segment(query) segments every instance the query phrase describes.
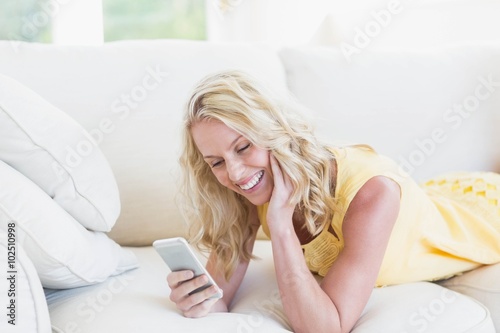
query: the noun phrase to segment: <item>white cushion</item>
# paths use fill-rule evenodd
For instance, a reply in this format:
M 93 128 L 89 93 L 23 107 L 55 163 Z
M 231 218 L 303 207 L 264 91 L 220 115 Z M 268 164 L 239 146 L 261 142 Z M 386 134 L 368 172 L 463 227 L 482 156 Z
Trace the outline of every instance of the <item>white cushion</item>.
M 166 279 L 169 270 L 157 253 L 152 247 L 132 248 L 142 264 L 140 268 L 110 279 L 106 282 L 98 285 L 75 289 L 46 292 L 52 324 L 56 331 L 77 331 L 97 333 L 115 331 L 125 333 L 142 331 L 147 332 L 277 332 L 292 332 L 284 313 L 274 271 L 271 241 L 260 240 L 255 243 L 254 253 L 262 259 L 250 263 L 247 273 L 230 307 L 230 313 L 215 313 L 199 319 L 191 319 L 183 317 L 168 297 L 169 291 Z M 417 283 L 400 286 L 376 289 L 352 333 L 377 332 L 417 332 L 425 327 L 425 332 L 432 333 L 454 332 L 483 333 L 494 333 L 492 322 L 487 309 L 474 300 L 431 283 Z M 427 311 L 432 318 L 423 324 L 421 311 Z M 131 314 L 124 320 L 124 314 Z
M 494 333 L 493 324 L 488 310 L 477 301 L 450 290 L 429 282 L 421 282 L 374 289 L 369 301 L 356 325 L 351 333 L 394 332 L 422 332 L 435 333 L 452 332 L 457 333 L 461 332 Z M 270 241 L 258 241 L 253 252 L 263 260 L 251 262 L 245 279 L 233 302 L 232 311 L 251 315 L 257 319 L 270 318 L 279 323 L 284 327 L 290 329 L 284 312 L 276 282 Z M 426 310 L 428 315 L 427 319 L 424 318 Z M 318 276 L 317 281 L 322 281 Z
M 500 332 L 500 263 L 493 265 L 487 265 L 444 281 L 440 282 L 441 285 L 445 287 L 469 296 L 479 301 L 489 309 L 493 321 L 497 332 Z
M 329 142 L 341 144 L 364 143 L 371 145 L 378 151 L 394 159 L 409 173 L 419 181 L 447 171 L 463 171 L 494 170 L 498 145 L 497 125 L 493 125 L 493 118 L 500 107 L 500 82 L 499 45 L 483 45 L 466 44 L 418 50 L 365 50 L 349 64 L 339 48 L 303 47 L 286 48 L 279 53 L 286 69 L 289 86 L 300 102 L 311 109 L 315 118 L 319 135 Z
M 253 332 L 262 332 L 283 333 L 290 332 L 278 322 L 235 312 L 231 313 L 212 313 L 205 317 L 194 319 L 184 317 L 169 299 L 169 290 L 166 280 L 169 269 L 151 246 L 131 248 L 140 260 L 140 268 L 109 279 L 105 282 L 94 286 L 64 290 L 45 290 L 53 329 L 56 332 L 84 332 L 101 333 L 116 332 L 127 333 L 146 332 L 150 333 L 177 332 L 231 333 L 236 332 L 246 333 Z
M 43 286 L 51 288 L 72 288 L 97 283 L 106 280 L 109 276 L 119 274 L 126 270 L 137 267 L 136 257 L 129 251 L 123 249 L 102 232 L 92 231 L 87 230 L 31 181 L 10 166 L 0 161 L 0 229 L 6 230 L 8 223 L 16 223 L 17 246 L 22 246 L 33 263 L 37 271 Z
M 4 75 L 0 75 L 0 159 L 6 162 L 33 181 L 79 222 L 88 229 L 108 232 L 115 223 L 120 211 L 120 204 L 118 188 L 110 168 L 99 148 L 85 130 L 65 113 L 53 106 L 37 94 L 20 83 Z
M 0 265 L 2 268 L 2 277 L 0 280 L 0 289 L 2 292 L 2 316 L 0 320 L 0 332 L 26 332 L 47 333 L 51 331 L 50 321 L 48 309 L 44 293 L 35 268 L 22 247 L 16 242 L 17 233 L 7 233 L 0 229 Z M 15 246 L 15 250 L 11 249 Z
M 438 333 L 447 332 L 460 333 L 458 332 L 492 333 L 496 332 L 488 309 L 478 301 L 474 299 L 432 283 L 426 282 L 418 282 L 392 286 L 374 290 L 369 301 L 360 318 L 351 333 L 392 332 L 396 333 L 423 332 L 433 332 Z

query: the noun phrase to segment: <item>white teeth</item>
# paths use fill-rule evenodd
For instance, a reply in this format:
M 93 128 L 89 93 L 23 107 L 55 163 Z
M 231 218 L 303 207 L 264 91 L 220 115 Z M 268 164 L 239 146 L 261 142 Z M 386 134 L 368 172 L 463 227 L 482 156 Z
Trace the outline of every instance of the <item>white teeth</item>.
M 247 183 L 243 185 L 240 185 L 240 188 L 244 190 L 248 190 L 252 188 L 259 182 L 263 175 L 263 171 L 262 171 L 257 174 Z

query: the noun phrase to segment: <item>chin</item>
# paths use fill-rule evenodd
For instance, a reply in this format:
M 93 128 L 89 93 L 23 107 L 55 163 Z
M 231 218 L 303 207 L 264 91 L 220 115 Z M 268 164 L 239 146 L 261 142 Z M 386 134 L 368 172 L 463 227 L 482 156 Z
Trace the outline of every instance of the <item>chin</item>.
M 260 206 L 265 204 L 269 202 L 271 196 L 269 195 L 270 196 L 255 198 L 256 197 L 252 198 L 246 197 L 252 204 L 256 206 Z

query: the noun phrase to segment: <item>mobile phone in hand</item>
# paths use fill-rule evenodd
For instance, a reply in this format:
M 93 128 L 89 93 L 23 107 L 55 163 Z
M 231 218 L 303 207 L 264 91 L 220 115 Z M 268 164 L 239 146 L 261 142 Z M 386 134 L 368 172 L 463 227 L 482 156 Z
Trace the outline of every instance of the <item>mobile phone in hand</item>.
M 203 290 L 211 286 L 216 284 L 215 282 L 208 272 L 198 259 L 188 243 L 184 238 L 180 237 L 174 237 L 176 238 L 161 239 L 153 242 L 153 246 L 169 267 L 171 271 L 189 270 L 193 271 L 195 277 L 205 274 L 208 279 L 207 284 L 191 292 L 190 295 Z M 222 291 L 219 287 L 218 292 L 209 298 L 222 298 Z

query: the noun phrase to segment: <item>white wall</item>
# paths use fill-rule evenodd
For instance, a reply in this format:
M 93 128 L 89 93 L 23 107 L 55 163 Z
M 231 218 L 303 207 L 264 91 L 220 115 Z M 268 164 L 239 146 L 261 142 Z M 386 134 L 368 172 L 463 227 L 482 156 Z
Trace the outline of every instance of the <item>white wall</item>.
M 262 41 L 271 44 L 293 44 L 307 42 L 318 28 L 325 17 L 331 4 L 331 0 L 311 0 L 307 1 L 295 0 L 207 0 L 208 39 L 216 41 Z M 226 9 L 219 3 L 226 3 Z
M 207 0 L 209 40 L 220 41 L 261 41 L 278 45 L 316 44 L 327 45 L 353 45 L 361 39 L 360 35 L 365 34 L 370 38 L 368 47 L 373 48 L 392 46 L 401 47 L 412 47 L 431 46 L 467 40 L 500 40 L 500 0 L 354 0 L 350 1 L 324 0 Z M 224 12 L 218 4 L 222 2 L 228 5 Z
M 52 23 L 53 41 L 55 44 L 76 45 L 97 45 L 103 43 L 104 38 L 103 29 L 102 0 L 52 0 L 47 3 L 52 4 L 54 13 Z
M 330 13 L 331 19 L 335 24 L 337 41 L 341 43 L 353 43 L 356 36 L 364 32 L 373 34 L 371 48 L 391 46 L 404 47 L 434 46 L 442 44 L 470 40 L 500 40 L 500 0 L 442 0 L 438 1 L 420 0 L 372 0 L 369 6 L 361 8 L 348 8 L 336 3 Z M 322 33 L 326 35 L 333 30 L 326 28 Z

